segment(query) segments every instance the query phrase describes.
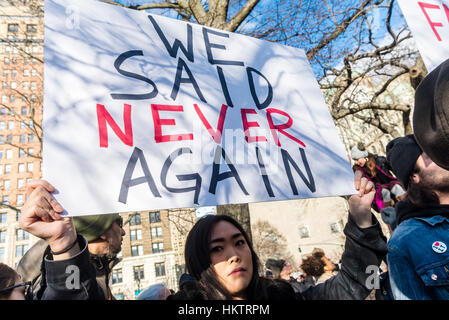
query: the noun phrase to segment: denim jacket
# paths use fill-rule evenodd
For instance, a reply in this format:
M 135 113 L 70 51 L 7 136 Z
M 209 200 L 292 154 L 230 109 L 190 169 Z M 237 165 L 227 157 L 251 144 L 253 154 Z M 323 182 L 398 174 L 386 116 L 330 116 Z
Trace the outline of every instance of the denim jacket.
M 405 220 L 397 227 L 388 243 L 388 263 L 392 292 L 396 300 L 428 300 L 432 299 L 445 300 L 449 300 L 449 219 L 440 215 L 425 217 L 416 217 Z M 440 245 L 440 250 L 437 248 L 433 249 L 433 244 Z

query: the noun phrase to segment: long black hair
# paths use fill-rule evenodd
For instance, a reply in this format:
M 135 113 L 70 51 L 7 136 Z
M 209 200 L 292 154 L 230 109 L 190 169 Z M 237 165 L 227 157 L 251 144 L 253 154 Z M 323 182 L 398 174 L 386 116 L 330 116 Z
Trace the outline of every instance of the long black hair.
M 199 219 L 188 234 L 185 247 L 185 259 L 187 272 L 196 279 L 202 295 L 204 299 L 213 300 L 229 300 L 234 298 L 220 283 L 212 267 L 209 244 L 213 227 L 219 222 L 224 221 L 229 222 L 239 230 L 243 236 L 251 252 L 253 268 L 253 272 L 251 280 L 245 292 L 246 299 L 256 300 L 263 299 L 270 299 L 273 295 L 273 289 L 277 292 L 285 288 L 285 283 L 281 284 L 277 281 L 266 279 L 259 276 L 259 259 L 247 234 L 243 228 L 236 220 L 229 216 L 223 215 L 208 215 Z M 293 289 L 287 284 L 289 288 L 293 294 Z M 282 297 L 275 293 L 276 298 Z M 288 297 L 291 292 L 287 292 Z

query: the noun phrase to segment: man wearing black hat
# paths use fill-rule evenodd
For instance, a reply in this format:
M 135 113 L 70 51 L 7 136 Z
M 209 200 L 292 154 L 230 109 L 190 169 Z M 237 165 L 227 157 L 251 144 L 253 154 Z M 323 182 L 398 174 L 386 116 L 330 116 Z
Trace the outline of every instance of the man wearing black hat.
M 449 299 L 449 231 L 449 171 L 437 165 L 418 145 L 413 134 L 405 137 L 395 139 L 387 145 L 387 158 L 391 165 L 395 174 L 407 189 L 407 197 L 396 205 L 396 227 L 388 244 L 388 261 L 392 291 L 395 299 Z

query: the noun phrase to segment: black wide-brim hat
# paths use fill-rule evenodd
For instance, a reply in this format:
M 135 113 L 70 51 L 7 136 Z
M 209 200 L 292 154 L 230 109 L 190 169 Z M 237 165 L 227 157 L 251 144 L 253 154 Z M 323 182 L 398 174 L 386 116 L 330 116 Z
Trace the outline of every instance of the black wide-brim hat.
M 439 166 L 449 171 L 449 59 L 448 59 L 427 75 L 417 88 L 415 95 L 415 105 L 413 119 L 413 124 L 414 134 L 417 142 L 424 152 Z

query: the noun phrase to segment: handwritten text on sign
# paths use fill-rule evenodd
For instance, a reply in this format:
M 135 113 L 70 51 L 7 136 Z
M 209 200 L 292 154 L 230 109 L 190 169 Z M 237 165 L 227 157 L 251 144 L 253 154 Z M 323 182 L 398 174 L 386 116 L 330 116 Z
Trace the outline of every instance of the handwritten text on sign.
M 60 190 L 56 197 L 71 215 L 185 207 L 354 194 L 352 171 L 334 125 L 303 51 L 293 48 L 269 43 L 244 36 L 87 0 L 76 2 L 65 0 L 46 1 L 45 29 L 44 158 L 44 177 Z M 68 25 L 64 18 L 79 22 Z
M 429 72 L 436 68 L 440 64 L 444 61 L 449 58 L 449 0 L 399 0 L 400 5 L 409 26 L 413 34 L 418 47 Z

